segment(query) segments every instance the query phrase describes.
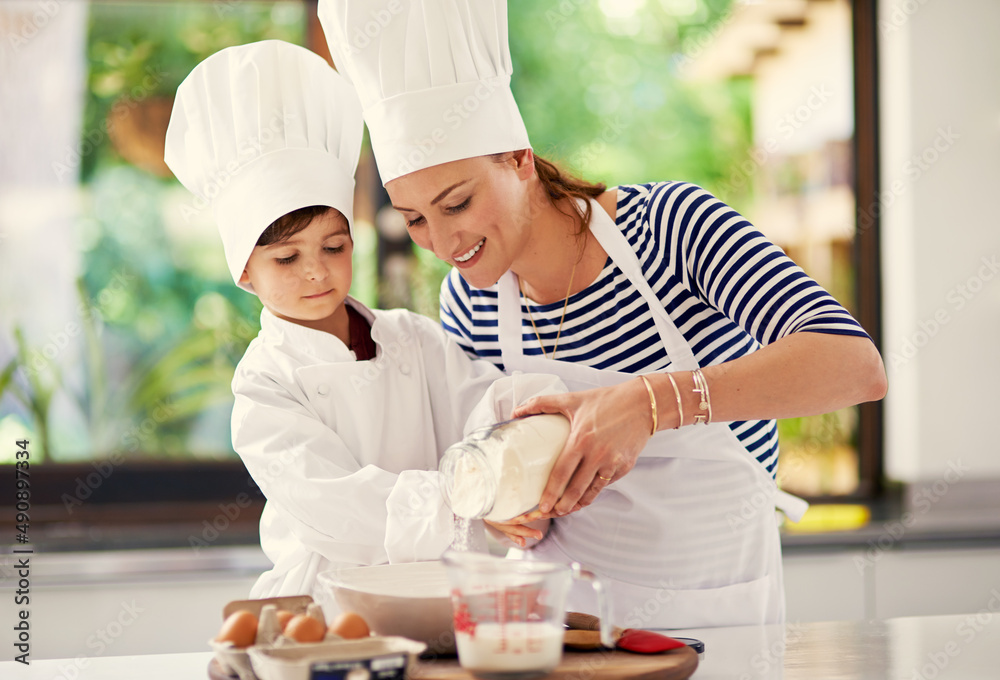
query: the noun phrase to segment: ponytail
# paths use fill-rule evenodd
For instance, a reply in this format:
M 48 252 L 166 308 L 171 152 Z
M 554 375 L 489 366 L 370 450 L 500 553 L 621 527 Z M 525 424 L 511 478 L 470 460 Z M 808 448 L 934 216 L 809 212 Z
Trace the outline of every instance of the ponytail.
M 564 198 L 583 199 L 585 205 L 583 215 L 574 209 L 574 214 L 569 216 L 580 219 L 578 233 L 583 234 L 588 229 L 592 215 L 592 205 L 589 199 L 598 197 L 606 191 L 607 187 L 602 183 L 592 183 L 574 176 L 564 171 L 554 163 L 535 154 L 534 159 L 535 171 L 551 203 L 557 206 Z M 494 162 L 503 162 L 511 157 L 513 152 L 492 155 Z

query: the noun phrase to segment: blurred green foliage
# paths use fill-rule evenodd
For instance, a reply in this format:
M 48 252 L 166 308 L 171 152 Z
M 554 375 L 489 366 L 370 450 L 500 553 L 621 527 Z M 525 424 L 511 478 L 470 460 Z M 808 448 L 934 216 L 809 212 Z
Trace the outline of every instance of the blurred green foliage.
M 47 405 L 56 389 L 71 393 L 86 422 L 86 431 L 72 436 L 85 439 L 91 456 L 124 449 L 136 456 L 210 456 L 230 454 L 227 417 L 232 371 L 258 327 L 260 301 L 231 284 L 214 235 L 187 243 L 169 226 L 165 208 L 179 190 L 176 183 L 133 166 L 116 153 L 106 121 L 114 106 L 128 105 L 129 112 L 147 100 L 170 97 L 195 64 L 224 47 L 270 38 L 304 44 L 307 10 L 302 2 L 209 2 L 131 3 L 94 1 L 90 6 L 87 79 L 80 178 L 89 200 L 78 230 L 82 255 L 81 307 L 89 310 L 79 381 L 52 372 L 55 382 L 33 398 L 32 385 L 17 385 L 37 432 L 67 426 L 48 423 Z M 614 183 L 684 179 L 712 186 L 745 154 L 750 134 L 748 87 L 738 82 L 696 87 L 672 77 L 692 41 L 712 33 L 725 19 L 730 0 L 661 0 L 657 2 L 538 3 L 514 0 L 509 5 L 515 92 L 537 151 L 592 179 Z M 439 285 L 449 268 L 429 253 L 416 253 L 411 300 L 415 310 L 436 318 Z M 378 288 L 368 261 L 358 264 L 357 293 L 370 298 Z M 355 259 L 376 258 L 376 243 L 360 234 Z M 66 459 L 66 452 L 51 451 L 53 460 Z
M 619 2 L 534 2 L 511 0 L 508 4 L 510 47 L 513 64 L 512 88 L 536 154 L 556 162 L 576 176 L 613 185 L 683 179 L 701 185 L 738 209 L 749 203 L 751 183 L 736 186 L 729 180 L 747 156 L 752 140 L 750 82 L 746 78 L 712 83 L 689 83 L 679 76 L 682 69 L 729 19 L 731 0 L 630 0 Z M 450 267 L 419 251 L 413 279 L 415 309 L 436 319 L 438 315 L 437 292 Z
M 81 381 L 74 386 L 53 371 L 55 384 L 17 382 L 13 362 L 0 373 L 0 396 L 6 388 L 18 397 L 36 433 L 48 434 L 48 405 L 55 390 L 71 391 L 87 423 L 90 456 L 119 451 L 159 457 L 231 455 L 228 439 L 229 384 L 235 365 L 258 328 L 260 301 L 233 286 L 214 237 L 182 244 L 168 226 L 164 207 L 178 190 L 176 180 L 157 177 L 122 160 L 109 140 L 105 121 L 115 104 L 133 106 L 149 98 L 170 97 L 195 64 L 224 47 L 270 38 L 304 44 L 307 11 L 301 2 L 206 2 L 134 3 L 91 2 L 87 47 L 88 73 L 83 136 L 98 143 L 84 144 L 79 176 L 90 200 L 79 229 L 83 263 L 80 293 L 86 318 Z M 513 88 L 536 152 L 589 179 L 614 184 L 680 179 L 701 184 L 738 209 L 749 202 L 752 186 L 733 187 L 727 180 L 746 157 L 751 143 L 750 83 L 745 80 L 694 84 L 677 77 L 680 69 L 726 21 L 732 0 L 635 0 L 555 3 L 512 0 L 509 5 L 510 43 L 514 67 Z M 411 302 L 416 311 L 437 318 L 439 284 L 450 268 L 430 253 L 415 249 Z M 373 231 L 365 231 L 356 244 L 357 293 L 372 297 L 379 286 L 373 275 L 377 247 Z M 782 424 L 783 439 L 814 441 L 819 436 L 808 422 L 796 420 Z M 832 440 L 844 441 L 844 427 L 834 429 Z M 65 459 L 58 451 L 50 451 L 52 460 Z M 31 349 L 21 347 L 22 363 Z
M 88 78 L 86 83 L 79 178 L 87 200 L 77 230 L 81 258 L 80 305 L 83 329 L 79 365 L 66 368 L 41 360 L 41 370 L 32 370 L 31 361 L 39 362 L 40 354 L 20 341 L 18 356 L 0 375 L 0 396 L 15 406 L 14 415 L 28 426 L 35 443 L 34 461 L 97 457 L 121 450 L 132 456 L 178 457 L 230 455 L 228 412 L 233 399 L 229 386 L 235 366 L 258 327 L 260 301 L 234 286 L 224 267 L 205 266 L 223 262 L 215 233 L 209 234 L 210 253 L 199 238 L 194 244 L 179 243 L 167 227 L 164 215 L 169 196 L 178 192 L 176 180 L 159 177 L 131 165 L 117 154 L 107 120 L 114 106 L 124 106 L 128 116 L 146 101 L 173 96 L 177 86 L 201 60 L 225 47 L 265 39 L 281 39 L 303 45 L 307 15 L 302 3 L 219 0 L 160 3 L 90 2 L 87 46 Z M 55 392 L 77 408 L 80 417 L 54 417 L 50 407 Z
M 100 320 L 104 331 L 102 343 L 112 361 L 90 361 L 97 373 L 112 377 L 117 389 L 88 408 L 92 428 L 101 421 L 97 411 L 128 415 L 124 422 L 119 417 L 93 437 L 95 452 L 124 448 L 133 454 L 163 456 L 215 455 L 229 453 L 227 409 L 232 397 L 229 387 L 235 365 L 257 330 L 261 306 L 257 298 L 235 287 L 223 267 L 216 276 L 206 275 L 202 252 L 171 240 L 163 215 L 168 192 L 176 190 L 176 180 L 159 178 L 127 164 L 109 142 L 95 146 L 83 159 L 80 180 L 90 188 L 92 211 L 86 225 L 83 290 L 90 299 L 102 301 Z M 142 4 L 92 3 L 88 43 L 89 74 L 84 129 L 100 129 L 116 102 L 131 105 L 153 97 L 172 97 L 178 85 L 200 61 L 226 47 L 270 38 L 303 44 L 307 17 L 303 5 L 287 2 L 218 2 L 182 2 Z M 203 442 L 192 441 L 192 429 L 207 430 Z M 214 252 L 219 251 L 214 233 L 207 239 Z
M 109 113 L 116 102 L 132 103 L 158 96 L 172 97 L 178 85 L 199 62 L 225 47 L 266 39 L 280 39 L 302 45 L 305 37 L 306 15 L 304 5 L 294 2 L 260 2 L 245 0 L 184 1 L 135 3 L 94 1 L 90 3 L 89 33 L 87 42 L 88 76 L 84 122 L 84 131 L 103 130 Z M 99 168 L 123 162 L 106 141 L 91 148 L 86 145 L 81 167 L 81 181 L 88 183 Z
M 98 452 L 105 446 L 159 456 L 219 455 L 230 452 L 227 407 L 233 401 L 229 387 L 234 367 L 257 330 L 261 306 L 257 298 L 235 287 L 223 267 L 215 276 L 205 274 L 204 254 L 171 239 L 163 215 L 168 191 L 176 191 L 176 180 L 156 177 L 130 165 L 107 143 L 98 145 L 83 159 L 80 182 L 89 186 L 93 209 L 84 257 L 84 293 L 94 300 L 106 299 L 101 318 L 105 330 L 103 344 L 114 358 L 99 370 L 115 378 L 118 389 L 104 401 L 103 411 L 129 415 L 125 424 L 118 419 L 114 437 L 105 433 L 93 442 Z M 92 4 L 88 44 L 89 77 L 84 129 L 99 129 L 116 102 L 131 105 L 153 97 L 172 97 L 178 85 L 200 61 L 226 47 L 266 39 L 280 39 L 299 44 L 305 42 L 306 10 L 300 3 L 215 1 L 130 4 L 114 2 Z M 214 254 L 219 251 L 214 232 L 207 240 Z M 194 429 L 203 431 L 202 442 L 191 440 Z M 99 420 L 91 409 L 91 424 Z
M 512 86 L 536 153 L 559 162 L 586 178 L 614 185 L 679 179 L 700 184 L 711 190 L 720 188 L 746 155 L 751 142 L 750 83 L 744 80 L 694 84 L 678 76 L 682 66 L 697 56 L 699 48 L 727 21 L 731 0 L 650 0 L 646 2 L 510 2 L 510 41 L 514 71 Z M 738 206 L 744 196 L 727 191 L 720 197 Z

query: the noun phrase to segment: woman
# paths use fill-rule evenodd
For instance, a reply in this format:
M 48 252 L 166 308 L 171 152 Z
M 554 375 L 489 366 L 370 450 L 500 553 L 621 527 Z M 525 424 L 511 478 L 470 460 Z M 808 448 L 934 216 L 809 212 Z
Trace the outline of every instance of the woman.
M 611 188 L 572 179 L 533 154 L 510 91 L 505 2 L 410 1 L 395 4 L 398 10 L 369 46 L 361 48 L 348 42 L 374 9 L 363 2 L 321 2 L 320 12 L 336 64 L 359 88 L 381 176 L 394 206 L 405 216 L 413 241 L 455 266 L 442 288 L 442 322 L 470 354 L 491 360 L 506 371 L 541 371 L 561 377 L 572 393 L 528 401 L 514 415 L 557 411 L 570 417 L 572 429 L 537 511 L 498 528 L 522 544 L 544 534 L 523 523 L 556 518 L 529 557 L 584 563 L 610 580 L 617 624 L 672 628 L 781 622 L 784 616 L 779 539 L 772 509 L 778 503 L 791 515 L 802 513 L 776 490 L 777 436 L 774 418 L 816 414 L 883 397 L 887 386 L 880 356 L 866 334 L 844 309 L 737 213 L 697 186 L 676 182 Z M 571 594 L 569 608 L 590 609 L 580 593 Z

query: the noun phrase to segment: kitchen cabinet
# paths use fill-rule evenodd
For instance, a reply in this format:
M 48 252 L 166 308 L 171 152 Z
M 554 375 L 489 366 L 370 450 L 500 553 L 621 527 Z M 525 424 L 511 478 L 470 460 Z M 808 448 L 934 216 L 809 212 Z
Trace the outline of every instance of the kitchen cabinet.
M 874 565 L 874 618 L 947 614 L 963 612 L 976 612 L 989 607 L 990 603 L 1000 604 L 1000 548 L 987 549 L 917 550 L 898 550 L 885 553 Z
M 809 552 L 786 549 L 784 560 L 787 609 L 787 620 L 804 622 L 861 619 L 886 619 L 894 617 L 955 614 L 981 611 L 995 598 L 1000 602 L 1000 547 L 959 547 L 942 545 L 919 547 L 902 546 L 883 551 L 874 550 L 868 545 L 863 548 Z
M 246 598 L 255 578 L 197 574 L 155 582 L 129 582 L 49 586 L 32 586 L 31 610 L 32 628 L 32 655 L 33 659 L 93 657 L 204 650 L 209 639 L 215 636 L 222 621 L 222 607 L 231 600 Z M 10 678 L 0 671 L 0 678 Z
M 83 659 L 84 663 L 100 657 L 205 650 L 207 641 L 218 632 L 223 604 L 235 599 L 245 599 L 258 574 L 271 565 L 258 546 L 221 548 L 196 552 L 189 549 L 39 553 L 32 555 L 31 611 L 32 667 L 36 659 Z M 0 670 L 0 678 L 10 678 Z
M 848 552 L 830 552 L 818 554 L 786 554 L 783 559 L 786 597 L 786 620 L 790 622 L 853 620 L 868 618 L 865 574 L 856 567 L 853 554 Z

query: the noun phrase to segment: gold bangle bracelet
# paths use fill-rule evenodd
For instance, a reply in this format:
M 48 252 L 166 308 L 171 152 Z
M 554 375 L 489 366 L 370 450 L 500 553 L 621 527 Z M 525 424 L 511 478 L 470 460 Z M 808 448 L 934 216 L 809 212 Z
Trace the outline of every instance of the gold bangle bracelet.
M 645 376 L 639 376 L 646 388 L 650 401 L 650 405 L 652 417 L 652 426 L 650 434 L 651 438 L 658 431 L 658 411 L 655 394 L 649 381 Z
M 700 368 L 693 371 L 692 376 L 694 387 L 692 391 L 699 395 L 699 399 L 698 408 L 704 412 L 695 415 L 695 422 L 708 425 L 712 420 L 712 412 L 709 389 L 707 382 Z
M 671 373 L 666 373 L 667 376 L 672 386 L 676 400 L 678 412 L 678 423 L 674 429 L 678 429 L 684 424 L 684 419 L 682 401 L 679 389 L 674 378 Z

